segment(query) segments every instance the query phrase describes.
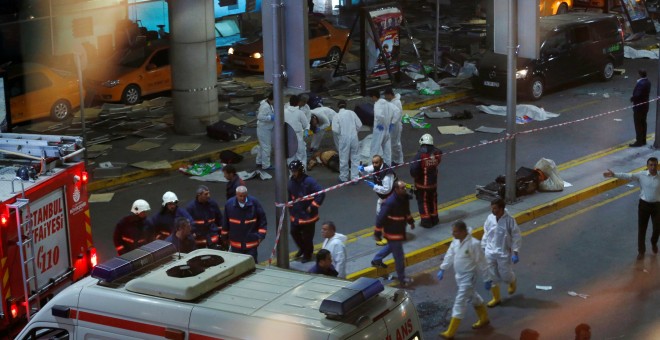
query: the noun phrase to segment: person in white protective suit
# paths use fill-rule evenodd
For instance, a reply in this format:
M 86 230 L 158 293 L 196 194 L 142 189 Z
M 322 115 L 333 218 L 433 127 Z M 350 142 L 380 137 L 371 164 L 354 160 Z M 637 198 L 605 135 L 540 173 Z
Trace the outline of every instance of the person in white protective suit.
M 275 116 L 273 106 L 273 94 L 271 92 L 266 99 L 262 100 L 259 107 L 257 117 L 257 136 L 259 143 L 259 152 L 257 153 L 256 162 L 257 168 L 261 168 L 265 170 L 269 170 L 273 169 L 270 162 L 270 159 L 272 147 L 272 141 Z
M 306 166 L 307 160 L 306 144 L 304 138 L 308 136 L 309 124 L 309 120 L 306 118 L 304 113 L 298 108 L 299 98 L 297 95 L 291 95 L 289 102 L 290 105 L 285 108 L 284 113 L 284 119 L 292 128 L 296 134 L 298 142 L 298 148 L 296 153 L 293 157 L 287 158 L 287 163 L 289 164 L 294 160 L 298 160 L 302 162 L 303 166 Z
M 483 299 L 474 288 L 477 282 L 477 273 L 479 271 L 484 279 L 486 289 L 490 288 L 492 281 L 488 275 L 487 263 L 479 240 L 473 238 L 464 222 L 459 220 L 452 225 L 452 236 L 454 237 L 437 274 L 439 280 L 443 279 L 445 271 L 453 267 L 458 290 L 452 311 L 452 317 L 448 329 L 439 335 L 445 338 L 453 338 L 461 321 L 464 317 L 469 303 L 473 306 L 479 318 L 477 322 L 472 325 L 473 329 L 482 328 L 490 323 L 486 307 Z
M 310 107 L 308 104 L 309 99 L 309 95 L 307 94 L 301 94 L 298 96 L 299 100 L 298 105 L 299 109 L 303 112 L 308 121 L 308 123 L 311 119 L 311 112 Z
M 333 134 L 336 138 L 338 147 L 340 172 L 339 177 L 339 182 L 346 182 L 349 178 L 354 179 L 359 178 L 359 146 L 358 131 L 362 126 L 362 122 L 354 111 L 346 109 L 347 102 L 342 100 L 338 103 L 339 111 L 332 121 L 332 126 Z M 350 163 L 350 172 L 349 169 L 349 161 Z
M 395 94 L 392 89 L 389 87 L 384 90 L 384 98 L 396 107 L 394 113 L 390 130 L 392 166 L 396 166 L 404 162 L 401 140 L 401 135 L 403 127 L 402 120 L 403 109 L 400 94 Z
M 484 223 L 484 231 L 481 243 L 485 253 L 490 277 L 494 280 L 491 290 L 493 298 L 487 303 L 488 307 L 494 307 L 500 303 L 500 290 L 498 284 L 499 282 L 508 283 L 508 292 L 510 295 L 515 293 L 517 285 L 516 277 L 513 271 L 513 265 L 519 262 L 518 253 L 522 242 L 522 238 L 520 230 L 514 218 L 508 214 L 505 208 L 506 203 L 503 199 L 499 198 L 491 202 L 491 213 Z
M 325 134 L 325 129 L 329 126 L 331 126 L 335 116 L 338 115 L 336 111 L 329 107 L 321 106 L 311 110 L 312 120 L 314 116 L 317 116 L 319 120 L 319 133 L 315 132 L 312 138 L 310 150 L 311 152 L 318 151 L 322 140 Z M 333 139 L 336 151 L 338 149 L 338 141 L 333 134 Z M 328 124 L 327 126 L 323 124 L 323 119 L 327 120 Z M 310 124 L 311 126 L 311 119 Z
M 374 122 L 370 153 L 373 155 L 382 155 L 385 163 L 389 165 L 392 161 L 391 157 L 390 128 L 396 107 L 385 99 L 380 98 L 380 93 L 375 89 L 369 91 L 369 96 L 374 102 Z

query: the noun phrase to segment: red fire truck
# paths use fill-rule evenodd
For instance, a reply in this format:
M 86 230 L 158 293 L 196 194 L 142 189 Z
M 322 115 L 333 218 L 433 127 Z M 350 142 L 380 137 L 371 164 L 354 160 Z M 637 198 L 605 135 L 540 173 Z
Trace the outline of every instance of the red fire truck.
M 89 274 L 96 261 L 96 252 L 92 242 L 87 187 L 88 176 L 81 158 L 83 140 L 79 137 L 23 134 L 1 133 L 0 138 L 0 289 L 2 296 L 0 303 L 0 335 L 9 336 L 19 331 L 36 311 L 59 291 Z

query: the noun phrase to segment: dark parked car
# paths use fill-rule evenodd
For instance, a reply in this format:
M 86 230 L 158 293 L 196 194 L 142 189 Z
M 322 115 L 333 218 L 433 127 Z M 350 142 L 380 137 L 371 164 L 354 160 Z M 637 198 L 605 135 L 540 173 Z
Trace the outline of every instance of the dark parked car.
M 591 76 L 596 76 L 605 81 L 613 78 L 614 68 L 622 64 L 624 56 L 623 41 L 623 33 L 619 19 L 614 15 L 585 12 L 580 12 L 540 18 L 541 45 L 539 59 L 518 58 L 516 74 L 518 95 L 523 95 L 532 100 L 539 100 L 548 89 Z M 474 85 L 481 92 L 486 93 L 495 92 L 501 94 L 506 93 L 507 56 L 490 52 L 482 57 L 478 64 L 478 73 Z

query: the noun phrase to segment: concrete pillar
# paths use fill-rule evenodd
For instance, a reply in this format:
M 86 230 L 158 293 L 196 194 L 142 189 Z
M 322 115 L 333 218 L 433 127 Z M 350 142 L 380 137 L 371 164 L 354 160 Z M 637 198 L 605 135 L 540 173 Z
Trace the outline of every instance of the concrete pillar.
M 172 69 L 172 91 L 175 131 L 181 134 L 204 134 L 206 125 L 218 120 L 218 106 L 214 19 L 214 1 L 206 0 L 169 0 L 169 14 L 171 47 L 170 58 Z

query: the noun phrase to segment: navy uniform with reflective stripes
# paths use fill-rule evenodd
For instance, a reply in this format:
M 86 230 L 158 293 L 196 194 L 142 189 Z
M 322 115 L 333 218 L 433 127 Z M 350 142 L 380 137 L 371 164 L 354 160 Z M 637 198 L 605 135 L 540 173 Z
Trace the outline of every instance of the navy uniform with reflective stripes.
M 431 145 L 421 145 L 410 167 L 410 174 L 414 179 L 415 187 L 415 191 L 420 217 L 420 225 L 424 227 L 430 227 L 439 223 L 437 208 L 437 193 L 438 167 L 441 161 L 442 151 Z
M 176 210 L 173 213 L 168 210 L 167 207 L 163 207 L 159 213 L 151 215 L 147 218 L 146 223 L 155 235 L 156 239 L 164 240 L 165 239 L 175 232 L 174 227 L 174 222 L 176 218 L 183 217 L 189 220 L 192 226 L 193 220 L 189 213 L 184 209 L 177 206 Z
M 219 242 L 219 238 L 220 228 L 222 224 L 222 215 L 218 203 L 210 197 L 207 203 L 201 203 L 196 199 L 191 201 L 186 208 L 187 211 L 191 216 L 193 220 L 192 227 L 192 231 L 195 236 L 198 249 L 203 248 L 213 248 L 217 246 Z
M 413 219 L 410 212 L 409 202 L 409 198 L 407 194 L 401 195 L 394 193 L 385 200 L 376 219 L 376 225 L 374 230 L 374 234 L 377 239 L 383 237 L 389 241 L 374 257 L 372 263 L 382 263 L 382 260 L 391 253 L 394 258 L 397 275 L 400 282 L 405 282 L 405 260 L 403 250 L 403 242 L 406 238 L 406 224 L 412 223 Z
M 222 227 L 222 237 L 229 240 L 232 252 L 252 255 L 257 263 L 258 257 L 257 248 L 261 241 L 265 238 L 267 230 L 267 220 L 264 210 L 259 202 L 253 197 L 248 195 L 244 207 L 240 206 L 237 197 L 232 197 L 225 205 L 225 212 Z
M 301 255 L 307 260 L 311 260 L 313 252 L 313 240 L 315 232 L 315 224 L 319 219 L 318 209 L 323 202 L 326 194 L 322 193 L 294 204 L 289 209 L 291 225 L 291 235 L 299 248 L 299 255 Z M 299 179 L 290 178 L 288 185 L 289 200 L 294 200 L 299 198 L 322 190 L 322 187 L 311 177 L 306 174 L 302 173 Z
M 153 232 L 146 226 L 145 219 L 132 213 L 131 214 L 122 218 L 117 224 L 114 231 L 113 238 L 114 244 L 118 254 L 121 255 L 125 253 L 138 248 L 143 245 L 147 244 L 153 240 Z

